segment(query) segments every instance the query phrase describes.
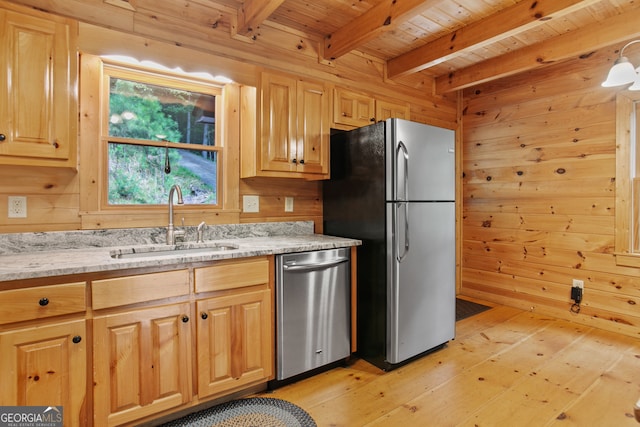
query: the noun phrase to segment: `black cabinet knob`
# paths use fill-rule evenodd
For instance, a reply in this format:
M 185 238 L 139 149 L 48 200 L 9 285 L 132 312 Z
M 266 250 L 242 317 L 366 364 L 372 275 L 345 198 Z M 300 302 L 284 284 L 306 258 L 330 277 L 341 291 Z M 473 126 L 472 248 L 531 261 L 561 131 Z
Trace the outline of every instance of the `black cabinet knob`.
M 190 322 L 188 321 L 190 320 L 188 316 L 184 315 L 181 320 L 182 320 L 183 324 L 184 323 Z
M 6 138 L 5 134 L 0 134 L 0 142 L 3 141 L 7 140 L 6 139 Z
M 295 163 L 293 164 L 297 163 L 297 161 L 294 157 L 294 159 L 292 159 L 292 163 Z
M 43 306 L 47 306 L 49 303 L 49 302 L 48 298 L 44 297 L 39 300 L 39 305 L 45 307 Z
M 208 318 L 208 314 L 206 312 L 202 312 L 201 314 L 201 318 L 204 320 L 206 320 Z
M 82 341 L 82 337 L 80 336 L 75 336 L 72 338 L 72 342 L 76 344 L 80 343 Z
M 302 158 L 300 161 L 300 164 L 304 164 L 304 160 Z

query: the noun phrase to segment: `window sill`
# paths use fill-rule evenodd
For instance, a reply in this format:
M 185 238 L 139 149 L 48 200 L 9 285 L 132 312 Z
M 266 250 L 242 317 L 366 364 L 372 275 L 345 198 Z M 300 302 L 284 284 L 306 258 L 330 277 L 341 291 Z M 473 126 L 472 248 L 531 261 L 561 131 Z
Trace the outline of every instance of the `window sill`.
M 157 210 L 121 211 L 81 212 L 80 215 L 82 220 L 81 227 L 83 229 L 125 228 L 166 226 L 168 222 L 166 208 L 161 210 Z M 179 226 L 182 226 L 182 218 L 185 219 L 184 225 L 196 225 L 200 222 L 205 220 L 208 225 L 217 224 L 234 224 L 240 222 L 240 210 L 206 210 L 201 208 L 192 210 L 181 210 L 175 214 L 174 223 Z
M 640 268 L 640 254 L 621 253 L 615 254 L 616 265 L 622 266 Z

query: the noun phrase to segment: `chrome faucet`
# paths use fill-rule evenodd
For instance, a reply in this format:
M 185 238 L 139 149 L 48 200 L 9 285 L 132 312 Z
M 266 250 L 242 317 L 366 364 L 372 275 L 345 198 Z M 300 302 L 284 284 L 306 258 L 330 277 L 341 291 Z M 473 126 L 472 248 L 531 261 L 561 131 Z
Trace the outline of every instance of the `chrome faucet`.
M 183 204 L 183 199 L 181 189 L 179 185 L 175 184 L 170 189 L 168 199 L 168 224 L 166 236 L 166 243 L 169 245 L 174 245 L 175 241 L 176 235 L 183 235 L 184 231 L 180 232 L 174 229 L 173 218 L 173 199 L 174 191 L 176 191 L 178 196 L 177 204 Z
M 197 243 L 202 243 L 203 241 L 203 234 L 204 228 L 206 225 L 205 221 L 202 221 L 197 227 Z

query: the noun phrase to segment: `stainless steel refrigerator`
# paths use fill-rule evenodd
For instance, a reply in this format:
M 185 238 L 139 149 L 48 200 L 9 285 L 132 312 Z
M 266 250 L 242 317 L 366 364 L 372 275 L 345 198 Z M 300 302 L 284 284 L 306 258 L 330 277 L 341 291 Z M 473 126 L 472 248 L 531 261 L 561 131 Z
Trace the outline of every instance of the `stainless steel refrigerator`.
M 350 131 L 336 131 L 331 137 L 331 179 L 323 183 L 324 234 L 362 239 L 363 243 L 357 254 L 357 339 L 358 355 L 386 371 L 441 347 L 455 337 L 455 172 L 454 131 L 398 119 L 391 119 Z

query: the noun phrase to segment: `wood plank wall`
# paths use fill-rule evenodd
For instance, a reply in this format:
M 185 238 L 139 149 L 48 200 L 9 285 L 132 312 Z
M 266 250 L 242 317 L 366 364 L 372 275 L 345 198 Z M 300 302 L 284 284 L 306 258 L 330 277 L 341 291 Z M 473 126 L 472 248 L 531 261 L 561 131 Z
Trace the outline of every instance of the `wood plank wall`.
M 247 195 L 259 195 L 260 213 L 240 213 L 240 223 L 283 221 L 313 220 L 316 233 L 322 233 L 322 181 L 312 181 L 278 178 L 248 178 L 240 180 L 240 196 Z M 285 212 L 285 197 L 293 197 L 293 212 Z
M 80 228 L 79 205 L 79 184 L 77 172 L 69 169 L 1 165 L 0 170 L 0 233 L 12 232 L 72 230 Z M 27 218 L 8 218 L 8 196 L 27 196 Z
M 613 252 L 614 247 L 616 123 L 615 96 L 620 89 L 599 87 L 621 46 L 614 46 L 586 57 L 465 90 L 462 121 L 464 146 L 462 180 L 463 184 L 462 265 L 460 293 L 636 336 L 640 335 L 640 282 L 638 269 L 617 266 Z M 570 312 L 570 289 L 574 278 L 584 281 L 584 298 L 579 315 Z
M 90 6 L 79 0 L 52 3 L 45 0 L 22 0 L 9 3 L 0 0 L 0 7 L 20 8 L 16 2 L 74 18 L 91 24 L 80 24 L 79 45 L 81 51 L 98 55 L 115 53 L 153 60 L 171 67 L 180 66 L 188 70 L 208 70 L 214 75 L 223 74 L 242 84 L 255 85 L 257 67 L 290 72 L 366 93 L 384 100 L 410 102 L 412 120 L 452 128 L 456 127 L 456 95 L 440 96 L 433 95 L 432 79 L 417 75 L 404 86 L 384 79 L 384 67 L 382 62 L 354 52 L 347 55 L 329 66 L 319 63 L 317 53 L 319 45 L 318 41 L 301 38 L 300 34 L 285 33 L 282 28 L 265 25 L 262 31 L 270 33 L 273 37 L 261 37 L 254 44 L 231 39 L 225 28 L 214 29 L 207 25 L 207 16 L 199 15 L 197 20 L 189 17 L 196 12 L 185 5 L 177 5 L 175 11 L 167 11 L 163 19 L 171 20 L 172 26 L 160 25 L 156 22 L 145 24 L 150 18 L 143 13 L 131 13 L 103 2 L 92 2 Z M 79 208 L 80 195 L 78 176 L 84 172 L 81 164 L 78 171 L 25 167 L 1 166 L 0 171 L 0 233 L 82 229 Z M 321 188 L 319 183 L 296 180 L 255 179 L 240 180 L 240 207 L 243 194 L 260 195 L 260 214 L 240 214 L 239 222 L 252 222 L 294 220 L 313 220 L 317 231 L 321 233 L 322 217 Z M 26 219 L 7 219 L 7 202 L 10 195 L 27 196 L 28 215 Z M 284 213 L 284 199 L 287 195 L 294 197 L 294 213 Z M 277 40 L 277 44 L 269 45 L 266 39 Z M 123 217 L 122 227 L 128 226 L 127 219 Z M 185 14 L 176 12 L 183 7 Z

